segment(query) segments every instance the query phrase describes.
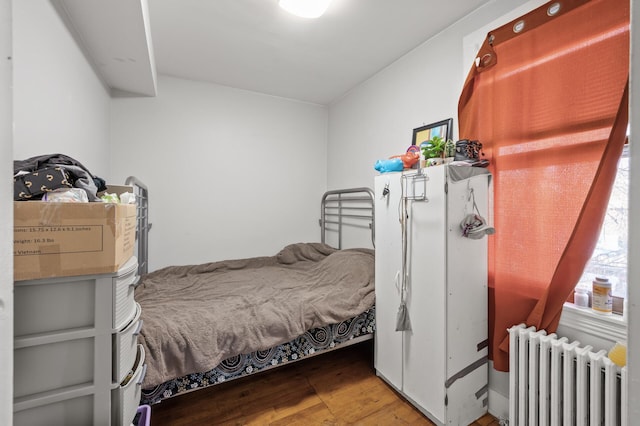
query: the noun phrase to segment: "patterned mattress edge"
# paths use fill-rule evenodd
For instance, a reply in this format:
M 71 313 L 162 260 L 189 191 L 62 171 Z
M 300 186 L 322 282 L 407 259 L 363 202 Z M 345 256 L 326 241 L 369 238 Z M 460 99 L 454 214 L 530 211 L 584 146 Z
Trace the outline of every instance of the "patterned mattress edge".
M 355 317 L 335 324 L 310 330 L 291 341 L 270 349 L 232 357 L 223 361 L 215 368 L 207 372 L 191 374 L 165 382 L 153 388 L 142 390 L 140 404 L 154 404 L 175 396 L 253 374 L 327 351 L 335 349 L 356 338 L 367 335 L 372 335 L 375 331 L 375 306 Z

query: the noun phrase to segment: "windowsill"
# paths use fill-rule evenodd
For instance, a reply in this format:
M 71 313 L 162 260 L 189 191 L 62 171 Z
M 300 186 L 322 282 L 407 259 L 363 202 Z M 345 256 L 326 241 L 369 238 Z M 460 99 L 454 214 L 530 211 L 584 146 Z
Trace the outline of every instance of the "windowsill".
M 569 328 L 601 338 L 613 341 L 626 341 L 627 337 L 627 324 L 622 315 L 613 314 L 609 315 L 602 315 L 595 312 L 588 308 L 579 307 L 571 303 L 564 303 L 563 310 L 560 321 L 561 326 Z

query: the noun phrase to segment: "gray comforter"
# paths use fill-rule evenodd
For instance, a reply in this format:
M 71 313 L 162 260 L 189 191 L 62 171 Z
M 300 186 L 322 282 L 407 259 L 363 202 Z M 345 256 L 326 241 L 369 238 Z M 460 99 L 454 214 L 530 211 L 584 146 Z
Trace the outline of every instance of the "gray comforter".
M 337 250 L 320 243 L 300 243 L 287 246 L 275 256 L 223 261 L 198 265 L 168 267 L 145 275 L 134 296 L 142 308 L 143 325 L 140 338 L 146 352 L 147 373 L 142 388 L 149 388 L 171 379 L 193 373 L 211 370 L 223 360 L 232 356 L 270 348 L 289 341 L 310 329 L 342 321 L 356 316 L 374 305 L 374 255 L 372 250 L 364 249 Z

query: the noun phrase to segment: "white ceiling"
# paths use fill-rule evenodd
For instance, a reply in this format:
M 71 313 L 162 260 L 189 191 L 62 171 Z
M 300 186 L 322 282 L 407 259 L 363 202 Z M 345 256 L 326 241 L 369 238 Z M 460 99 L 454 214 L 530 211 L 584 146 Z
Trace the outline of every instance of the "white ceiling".
M 453 23 L 490 0 L 333 0 L 326 14 L 317 19 L 298 18 L 280 9 L 276 0 L 51 0 L 100 77 L 113 91 L 154 96 L 161 88 L 157 88 L 156 73 L 194 80 L 214 83 L 324 105 L 329 104 Z
M 350 90 L 451 24 L 489 0 L 444 1 L 440 0 L 334 0 L 325 15 L 314 20 L 295 17 L 280 9 L 276 0 L 148 0 L 151 35 L 157 73 L 194 80 L 210 82 L 253 91 L 320 104 L 329 104 Z

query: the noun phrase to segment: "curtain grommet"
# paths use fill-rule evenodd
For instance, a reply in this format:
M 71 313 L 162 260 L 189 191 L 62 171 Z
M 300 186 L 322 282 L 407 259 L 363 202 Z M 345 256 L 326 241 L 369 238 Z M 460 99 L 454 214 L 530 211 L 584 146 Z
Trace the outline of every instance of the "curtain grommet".
M 524 20 L 520 20 L 514 24 L 513 28 L 513 32 L 515 33 L 519 33 L 523 31 L 525 27 L 525 22 Z
M 547 15 L 550 16 L 554 16 L 560 11 L 561 7 L 561 3 L 557 2 L 556 2 L 552 4 L 547 8 Z

